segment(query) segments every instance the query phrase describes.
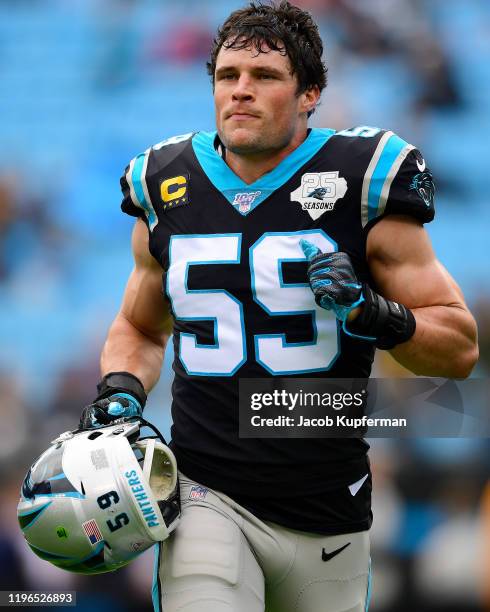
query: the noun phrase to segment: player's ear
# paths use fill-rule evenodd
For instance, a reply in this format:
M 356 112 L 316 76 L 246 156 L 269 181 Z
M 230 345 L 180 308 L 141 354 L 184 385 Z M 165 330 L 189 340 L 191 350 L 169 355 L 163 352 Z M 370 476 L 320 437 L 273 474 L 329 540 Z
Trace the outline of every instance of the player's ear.
M 312 112 L 315 108 L 319 100 L 320 96 L 320 91 L 318 85 L 314 85 L 300 95 L 300 112 L 304 112 L 308 113 Z

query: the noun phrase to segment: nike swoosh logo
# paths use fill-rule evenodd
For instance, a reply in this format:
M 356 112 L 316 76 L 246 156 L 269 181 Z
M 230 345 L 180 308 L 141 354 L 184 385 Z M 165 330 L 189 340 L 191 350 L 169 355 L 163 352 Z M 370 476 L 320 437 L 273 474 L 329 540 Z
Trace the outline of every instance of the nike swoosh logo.
M 426 167 L 425 159 L 422 159 L 422 164 L 419 164 L 419 162 L 416 158 L 416 164 L 419 171 L 421 172 L 425 171 Z
M 359 491 L 364 483 L 367 479 L 369 475 L 370 474 L 367 474 L 359 480 L 352 484 L 348 486 L 350 492 L 352 496 L 355 496 Z
M 328 554 L 323 547 L 322 551 L 322 559 L 325 563 L 326 562 L 330 560 L 339 554 L 350 545 L 350 542 L 341 547 L 329 553 Z

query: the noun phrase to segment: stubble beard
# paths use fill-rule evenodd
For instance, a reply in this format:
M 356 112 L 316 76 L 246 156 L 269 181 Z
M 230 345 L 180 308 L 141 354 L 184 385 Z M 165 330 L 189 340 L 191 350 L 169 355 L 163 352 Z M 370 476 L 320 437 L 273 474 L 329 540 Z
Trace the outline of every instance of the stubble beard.
M 232 133 L 229 139 L 226 134 L 220 135 L 222 141 L 226 149 L 237 155 L 260 155 L 269 152 L 274 152 L 281 149 L 287 145 L 289 141 L 289 135 L 282 135 L 282 137 L 272 131 L 267 130 L 248 134 L 246 138 L 240 137 L 234 138 Z

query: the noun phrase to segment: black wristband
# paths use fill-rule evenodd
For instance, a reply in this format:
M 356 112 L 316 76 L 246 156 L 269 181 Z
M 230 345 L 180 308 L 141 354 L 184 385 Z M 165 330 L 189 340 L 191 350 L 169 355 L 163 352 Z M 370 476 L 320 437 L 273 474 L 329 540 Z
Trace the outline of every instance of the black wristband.
M 349 326 L 347 331 L 356 335 L 374 338 L 376 347 L 385 350 L 389 350 L 401 343 L 408 341 L 415 333 L 416 321 L 412 311 L 401 304 L 386 299 L 371 289 L 365 282 L 362 290 L 364 301 L 362 311 L 356 319 Z
M 136 376 L 128 372 L 111 372 L 104 376 L 102 380 L 97 385 L 98 396 L 95 401 L 106 398 L 117 393 L 126 393 L 130 394 L 138 400 L 143 410 L 147 400 L 147 396 L 142 383 Z

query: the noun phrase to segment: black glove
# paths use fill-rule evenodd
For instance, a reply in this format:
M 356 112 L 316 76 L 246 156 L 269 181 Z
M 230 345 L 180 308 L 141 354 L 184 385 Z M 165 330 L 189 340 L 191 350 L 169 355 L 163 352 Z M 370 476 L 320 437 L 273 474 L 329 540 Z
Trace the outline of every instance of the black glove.
M 145 405 L 147 397 L 142 384 L 137 377 L 127 372 L 114 372 L 106 375 L 97 386 L 98 395 L 94 402 L 83 409 L 79 429 L 88 429 L 100 427 L 118 419 L 126 417 L 141 416 Z
M 413 313 L 403 305 L 385 298 L 374 291 L 365 283 L 359 282 L 348 254 L 341 252 L 322 253 L 319 248 L 305 240 L 301 240 L 300 244 L 309 263 L 307 274 L 310 285 L 318 305 L 328 310 L 332 310 L 341 322 L 343 331 L 348 335 L 373 342 L 379 349 L 392 349 L 398 344 L 405 342 L 415 334 L 416 322 Z M 347 327 L 347 317 L 352 310 L 363 303 L 361 313 Z
M 350 311 L 359 305 L 364 301 L 362 295 L 362 286 L 359 282 L 348 254 L 341 252 L 322 253 L 318 247 L 305 240 L 301 240 L 300 244 L 309 262 L 308 271 L 308 279 L 318 305 L 328 310 L 332 310 L 340 321 L 345 322 Z

